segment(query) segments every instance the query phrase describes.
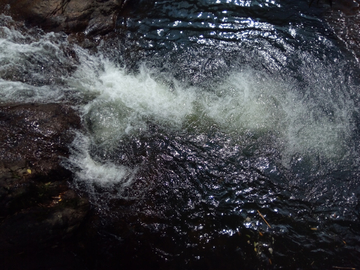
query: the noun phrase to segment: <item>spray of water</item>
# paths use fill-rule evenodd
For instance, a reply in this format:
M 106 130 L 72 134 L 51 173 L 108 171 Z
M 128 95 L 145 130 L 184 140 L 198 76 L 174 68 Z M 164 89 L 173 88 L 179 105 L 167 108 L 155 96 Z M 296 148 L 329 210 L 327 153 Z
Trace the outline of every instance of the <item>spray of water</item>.
M 352 116 L 356 108 L 348 90 L 343 84 L 342 73 L 333 74 L 332 69 L 316 61 L 309 54 L 303 56 L 303 64 L 299 69 L 302 76 L 301 83 L 293 78 L 276 77 L 250 68 L 230 71 L 221 82 L 214 83 L 210 81 L 207 88 L 185 85 L 168 75 L 142 65 L 137 73 L 130 73 L 102 55 L 92 55 L 85 50 L 69 43 L 59 34 L 43 34 L 37 37 L 28 36 L 18 31 L 2 25 L 0 44 L 1 79 L 0 84 L 2 91 L 1 102 L 17 101 L 26 102 L 40 102 L 76 100 L 86 130 L 74 144 L 74 152 L 69 162 L 73 168 L 79 168 L 76 174 L 78 179 L 92 183 L 98 182 L 104 185 L 121 182 L 126 187 L 133 181 L 135 170 L 118 164 L 114 161 L 94 157 L 91 153 L 94 146 L 111 152 L 122 139 L 148 132 L 150 123 L 160 126 L 172 132 L 182 132 L 200 135 L 214 129 L 221 133 L 230 134 L 234 143 L 243 143 L 242 136 L 253 137 L 252 144 L 260 137 L 272 137 L 273 146 L 281 153 L 283 166 L 288 168 L 292 167 L 292 157 L 320 157 L 329 160 L 343 160 L 351 156 L 354 125 Z M 69 49 L 77 57 L 69 57 Z M 159 77 L 167 77 L 160 81 Z

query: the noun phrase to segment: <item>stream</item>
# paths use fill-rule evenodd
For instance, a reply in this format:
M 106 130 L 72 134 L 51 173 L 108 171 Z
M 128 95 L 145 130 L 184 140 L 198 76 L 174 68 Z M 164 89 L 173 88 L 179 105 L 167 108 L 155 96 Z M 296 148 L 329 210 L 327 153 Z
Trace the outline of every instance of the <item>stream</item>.
M 170 1 L 161 0 L 144 2 L 126 17 L 118 17 L 116 31 L 110 38 L 101 40 L 95 51 L 73 44 L 64 33 L 46 33 L 36 28 L 16 28 L 11 17 L 0 15 L 0 102 L 45 103 L 53 102 L 70 104 L 79 111 L 84 128 L 69 147 L 72 155 L 61 164 L 74 173 L 73 187 L 90 198 L 91 204 L 100 217 L 96 222 L 99 242 L 91 243 L 94 267 L 112 269 L 249 269 L 331 269 L 335 267 L 360 267 L 360 164 L 359 65 L 357 53 L 337 36 L 319 4 L 303 1 L 275 0 L 198 0 Z

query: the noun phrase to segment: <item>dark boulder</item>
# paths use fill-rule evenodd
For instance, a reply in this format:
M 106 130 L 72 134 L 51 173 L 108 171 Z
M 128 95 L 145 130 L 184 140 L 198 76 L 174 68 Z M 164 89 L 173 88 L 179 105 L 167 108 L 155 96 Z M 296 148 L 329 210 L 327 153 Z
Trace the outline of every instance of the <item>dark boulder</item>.
M 74 243 L 75 237 L 89 210 L 88 200 L 79 196 L 69 186 L 71 179 L 71 173 L 59 165 L 61 160 L 69 155 L 67 146 L 73 139 L 75 133 L 71 130 L 80 128 L 80 120 L 75 110 L 66 105 L 56 104 L 23 104 L 19 105 L 0 105 L 0 256 L 0 260 L 7 267 L 15 267 L 17 263 L 32 260 L 37 267 L 42 260 L 34 255 L 43 253 L 58 259 L 68 251 L 60 252 L 61 256 L 56 255 L 59 248 L 64 247 L 64 243 Z M 74 264 L 73 260 L 69 264 Z M 26 269 L 31 269 L 28 265 Z
M 63 31 L 67 33 L 84 32 L 88 35 L 99 34 L 105 34 L 114 28 L 117 15 L 122 8 L 124 4 L 122 0 L 3 0 L 2 3 L 2 9 L 16 20 L 24 21 L 31 26 L 39 26 L 45 30 L 56 31 Z

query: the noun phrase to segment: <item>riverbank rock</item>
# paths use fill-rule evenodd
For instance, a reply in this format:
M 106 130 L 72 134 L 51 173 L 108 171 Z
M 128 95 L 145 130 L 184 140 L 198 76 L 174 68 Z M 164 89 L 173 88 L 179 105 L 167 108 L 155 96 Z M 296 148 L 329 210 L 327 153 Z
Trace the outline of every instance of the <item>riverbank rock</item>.
M 54 31 L 63 31 L 67 33 L 84 32 L 88 35 L 101 34 L 105 34 L 114 28 L 117 15 L 125 4 L 126 0 L 5 0 L 0 2 L 2 3 L 2 10 L 16 20 L 23 21 L 30 26 L 39 26 L 45 30 Z
M 74 238 L 79 228 L 82 224 L 89 210 L 89 203 L 87 199 L 79 196 L 68 186 L 71 179 L 71 173 L 60 166 L 61 159 L 68 156 L 68 149 L 66 145 L 73 140 L 74 132 L 71 130 L 80 128 L 80 120 L 75 110 L 66 105 L 56 104 L 17 104 L 0 106 L 0 257 L 0 261 L 8 267 L 27 261 L 31 258 L 36 258 L 32 254 L 46 251 L 49 256 L 58 253 L 57 248 Z M 42 259 L 38 258 L 36 263 L 37 267 Z

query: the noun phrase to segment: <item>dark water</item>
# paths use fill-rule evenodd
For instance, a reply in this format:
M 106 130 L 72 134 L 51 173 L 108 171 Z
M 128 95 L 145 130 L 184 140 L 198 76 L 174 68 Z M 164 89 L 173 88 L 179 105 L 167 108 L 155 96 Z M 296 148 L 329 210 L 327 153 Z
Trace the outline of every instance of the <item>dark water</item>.
M 76 188 L 89 195 L 100 218 L 91 222 L 97 233 L 96 241 L 87 243 L 91 257 L 87 267 L 101 269 L 288 269 L 330 269 L 334 266 L 359 268 L 360 264 L 359 99 L 359 66 L 355 52 L 339 39 L 323 13 L 331 7 L 323 3 L 310 5 L 305 1 L 276 1 L 198 0 L 194 1 L 142 1 L 130 3 L 127 17 L 119 17 L 117 32 L 100 44 L 96 55 L 69 43 L 64 36 L 55 34 L 12 32 L 7 24 L 2 29 L 2 41 L 20 46 L 11 56 L 2 56 L 1 61 L 11 63 L 1 71 L 4 100 L 21 99 L 26 102 L 56 100 L 60 102 L 76 102 L 82 114 L 87 131 L 79 135 L 72 146 L 72 157 L 63 165 L 74 171 Z M 14 79 L 21 72 L 25 73 L 25 81 Z M 20 68 L 24 60 L 28 66 L 26 73 Z

